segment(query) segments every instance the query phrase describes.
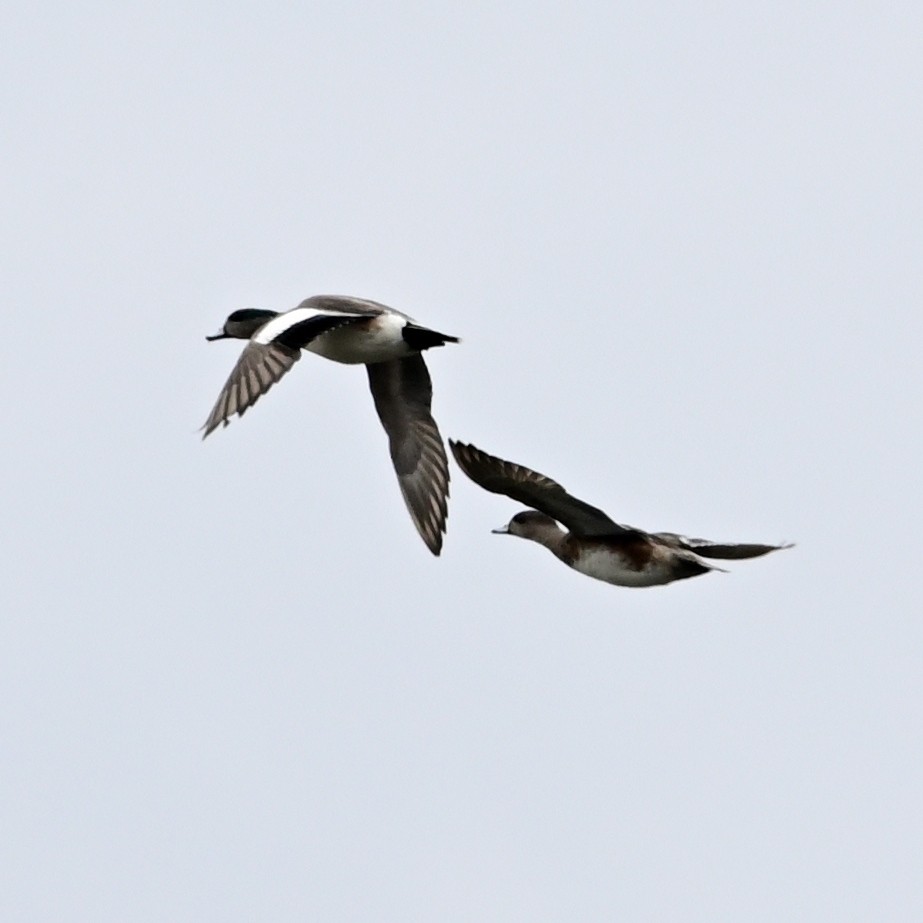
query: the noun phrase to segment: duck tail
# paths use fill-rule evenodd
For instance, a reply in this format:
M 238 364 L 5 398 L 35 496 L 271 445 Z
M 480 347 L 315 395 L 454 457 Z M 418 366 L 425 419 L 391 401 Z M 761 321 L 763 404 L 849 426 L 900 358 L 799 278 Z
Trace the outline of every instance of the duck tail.
M 430 348 L 443 346 L 447 343 L 459 343 L 459 338 L 441 333 L 409 322 L 403 329 L 402 333 L 404 340 L 410 348 L 421 352 Z

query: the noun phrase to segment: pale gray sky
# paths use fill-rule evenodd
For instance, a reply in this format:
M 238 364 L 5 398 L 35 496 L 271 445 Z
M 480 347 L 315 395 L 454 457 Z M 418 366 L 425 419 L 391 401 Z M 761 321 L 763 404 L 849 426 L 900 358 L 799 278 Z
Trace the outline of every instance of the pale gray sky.
M 921 8 L 913 3 L 583 4 L 184 4 L 7 4 L 0 86 L 5 415 L 0 494 L 6 537 L 0 593 L 0 917 L 10 921 L 393 920 L 562 921 L 919 920 L 923 914 L 921 755 L 920 431 L 923 261 Z M 382 300 L 464 341 L 428 356 L 442 432 L 539 469 L 622 522 L 720 539 L 798 542 L 796 549 L 669 587 L 629 591 L 579 577 L 538 547 L 488 534 L 518 508 L 454 474 L 444 556 L 429 556 L 404 510 L 363 372 L 308 356 L 254 411 L 202 444 L 197 434 L 241 346 L 204 341 L 236 307 L 288 308 L 318 291 Z

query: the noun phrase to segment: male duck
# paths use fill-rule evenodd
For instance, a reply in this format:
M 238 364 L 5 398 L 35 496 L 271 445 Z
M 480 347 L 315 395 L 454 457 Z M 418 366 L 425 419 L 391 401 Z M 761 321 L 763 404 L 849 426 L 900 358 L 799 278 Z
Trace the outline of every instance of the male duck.
M 716 543 L 669 533 L 650 533 L 616 523 L 600 510 L 568 494 L 562 486 L 540 473 L 490 455 L 471 445 L 449 440 L 449 445 L 461 469 L 476 483 L 490 492 L 504 494 L 535 509 L 516 514 L 508 525 L 492 531 L 501 534 L 512 534 L 544 545 L 566 564 L 582 574 L 620 586 L 641 587 L 660 585 L 719 569 L 703 561 L 699 556 L 721 559 L 739 559 L 756 557 L 791 545 L 741 544 Z M 555 520 L 564 524 L 570 531 L 564 532 Z
M 235 414 L 241 415 L 294 365 L 304 349 L 340 363 L 366 364 L 375 407 L 389 439 L 391 456 L 405 503 L 424 542 L 434 555 L 440 554 L 446 522 L 449 473 L 444 444 L 431 413 L 432 384 L 421 351 L 459 340 L 421 326 L 404 314 L 374 301 L 346 296 L 320 295 L 306 299 L 297 307 L 284 313 L 250 308 L 232 312 L 219 333 L 206 339 L 250 339 L 222 390 L 204 426 L 204 438 Z

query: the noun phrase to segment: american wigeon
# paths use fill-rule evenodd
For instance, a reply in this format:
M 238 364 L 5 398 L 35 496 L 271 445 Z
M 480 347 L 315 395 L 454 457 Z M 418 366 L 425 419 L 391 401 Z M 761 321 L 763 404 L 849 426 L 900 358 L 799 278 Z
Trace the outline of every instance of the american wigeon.
M 458 464 L 468 477 L 488 491 L 503 494 L 534 509 L 514 515 L 507 525 L 493 532 L 518 536 L 544 545 L 566 564 L 582 574 L 620 586 L 641 587 L 660 585 L 720 569 L 703 561 L 700 556 L 718 559 L 740 559 L 757 557 L 791 545 L 719 543 L 667 533 L 652 533 L 616 523 L 602 511 L 572 496 L 557 482 L 525 467 L 490 455 L 471 445 L 449 440 L 449 445 Z M 563 523 L 570 531 L 563 531 L 557 523 Z
M 249 340 L 204 425 L 204 438 L 235 414 L 242 415 L 296 363 L 303 349 L 340 363 L 365 364 L 375 407 L 389 439 L 390 451 L 402 494 L 415 526 L 432 554 L 440 554 L 447 515 L 449 473 L 444 444 L 431 412 L 432 384 L 421 351 L 459 340 L 422 326 L 404 314 L 374 301 L 346 296 L 320 295 L 305 299 L 298 307 L 283 313 L 251 308 L 235 311 L 227 319 L 221 331 L 207 340 L 233 338 Z

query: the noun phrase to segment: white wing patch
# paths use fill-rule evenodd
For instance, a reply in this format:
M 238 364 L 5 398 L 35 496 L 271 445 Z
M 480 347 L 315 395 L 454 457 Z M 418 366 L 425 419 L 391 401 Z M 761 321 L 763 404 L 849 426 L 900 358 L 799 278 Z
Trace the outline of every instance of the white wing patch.
M 254 334 L 252 341 L 266 346 L 283 334 L 287 330 L 299 323 L 316 317 L 345 316 L 363 317 L 367 315 L 356 312 L 332 312 L 309 307 L 298 307 L 282 314 L 270 320 Z

